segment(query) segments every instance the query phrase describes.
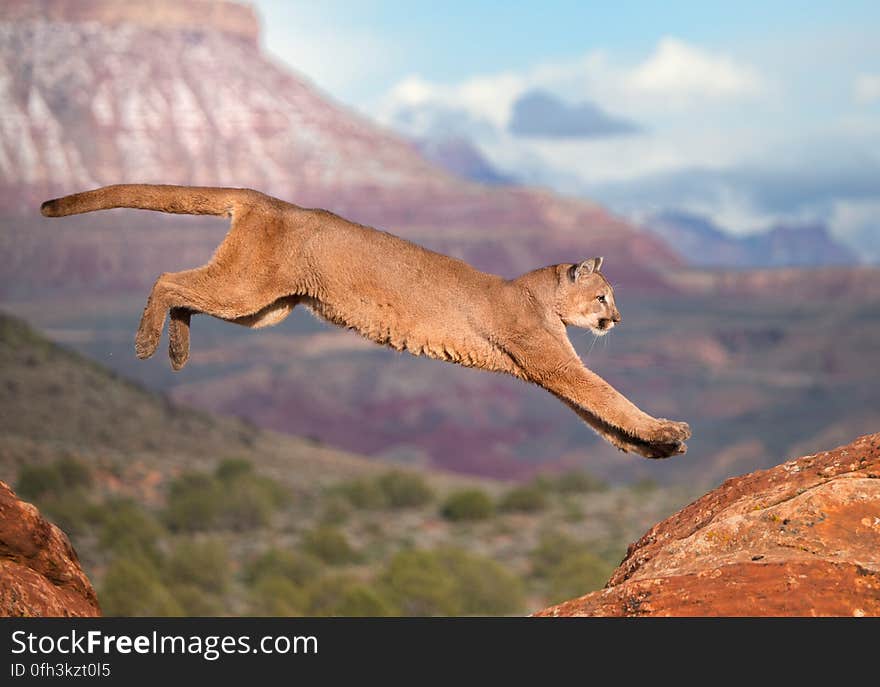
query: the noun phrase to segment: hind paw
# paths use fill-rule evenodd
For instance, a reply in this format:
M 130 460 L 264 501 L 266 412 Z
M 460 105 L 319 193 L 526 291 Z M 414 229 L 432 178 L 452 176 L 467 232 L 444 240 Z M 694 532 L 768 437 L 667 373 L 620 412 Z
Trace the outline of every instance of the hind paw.
M 172 368 L 177 371 L 184 367 L 189 357 L 190 345 L 190 312 L 182 309 L 172 309 L 169 325 L 169 348 L 168 350 Z
M 135 340 L 135 350 L 136 354 L 139 359 L 146 359 L 151 357 L 155 353 L 158 346 L 161 334 L 156 334 L 152 332 L 145 332 L 139 331 Z

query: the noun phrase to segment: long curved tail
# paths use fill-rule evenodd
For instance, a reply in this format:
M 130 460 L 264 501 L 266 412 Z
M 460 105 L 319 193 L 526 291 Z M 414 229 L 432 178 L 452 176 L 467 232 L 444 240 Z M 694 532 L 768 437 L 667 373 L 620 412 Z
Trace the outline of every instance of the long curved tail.
M 48 217 L 58 217 L 114 208 L 132 208 L 180 214 L 229 216 L 240 205 L 263 194 L 247 189 L 138 184 L 122 184 L 108 186 L 47 201 L 40 206 L 42 215 Z

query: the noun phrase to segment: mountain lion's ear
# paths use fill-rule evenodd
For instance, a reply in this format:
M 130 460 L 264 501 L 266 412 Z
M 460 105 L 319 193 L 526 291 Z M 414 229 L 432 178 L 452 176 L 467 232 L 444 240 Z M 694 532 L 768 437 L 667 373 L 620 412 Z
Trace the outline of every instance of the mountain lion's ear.
M 577 265 L 573 265 L 570 269 L 570 276 L 572 281 L 576 281 L 582 276 L 596 272 L 599 272 L 604 259 L 603 257 L 594 257 L 583 261 Z

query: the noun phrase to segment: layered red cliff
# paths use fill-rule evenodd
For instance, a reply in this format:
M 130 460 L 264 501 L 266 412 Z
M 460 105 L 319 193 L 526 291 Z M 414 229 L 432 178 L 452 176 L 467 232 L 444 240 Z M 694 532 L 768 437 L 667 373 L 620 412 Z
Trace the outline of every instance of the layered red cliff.
M 647 532 L 630 550 L 603 590 L 539 611 L 539 616 L 880 616 L 880 433 L 866 436 L 834 450 L 792 460 L 770 469 L 731 479 Z
M 41 516 L 36 507 L 19 499 L 8 485 L 0 480 L 0 616 L 24 617 L 37 616 L 93 617 L 101 614 L 95 591 L 79 564 L 77 555 L 64 532 Z

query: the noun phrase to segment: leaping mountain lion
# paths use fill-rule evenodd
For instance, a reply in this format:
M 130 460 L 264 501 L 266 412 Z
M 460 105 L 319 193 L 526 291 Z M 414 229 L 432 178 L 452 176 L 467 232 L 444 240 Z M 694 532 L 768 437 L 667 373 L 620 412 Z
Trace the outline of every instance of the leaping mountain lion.
M 586 328 L 601 336 L 621 321 L 611 286 L 601 272 L 602 257 L 539 268 L 511 280 L 479 271 L 462 261 L 429 250 L 386 232 L 357 224 L 324 210 L 303 208 L 249 189 L 136 184 L 109 186 L 44 202 L 40 212 L 50 218 L 113 208 L 134 208 L 181 214 L 230 216 L 232 226 L 209 262 L 200 268 L 160 275 L 149 296 L 136 337 L 135 350 L 140 359 L 154 355 L 169 312 L 169 353 L 173 369 L 182 369 L 189 355 L 191 315 L 199 312 L 252 328 L 278 324 L 300 303 L 329 322 L 355 330 L 364 337 L 397 350 L 514 376 L 549 390 L 615 447 L 653 459 L 684 453 L 691 432 L 687 423 L 651 417 L 584 366 L 567 337 L 566 325 Z

